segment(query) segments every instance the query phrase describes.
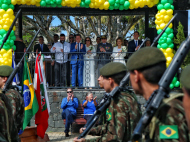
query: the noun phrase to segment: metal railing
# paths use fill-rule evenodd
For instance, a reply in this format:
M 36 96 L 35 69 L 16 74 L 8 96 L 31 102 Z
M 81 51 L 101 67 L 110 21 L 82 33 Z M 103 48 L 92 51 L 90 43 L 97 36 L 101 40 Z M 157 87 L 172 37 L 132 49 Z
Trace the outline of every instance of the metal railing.
M 103 52 L 98 53 L 92 52 L 90 54 L 79 52 L 74 53 L 74 52 L 70 53 L 62 52 L 50 53 L 52 52 L 44 52 L 42 53 L 45 57 L 44 62 L 44 66 L 46 78 L 46 80 L 48 83 L 48 88 L 68 88 L 66 87 L 94 89 L 100 88 L 97 80 L 100 75 L 99 73 L 99 69 L 105 65 L 106 63 L 113 62 L 120 62 L 124 64 L 126 64 L 129 55 L 133 53 L 125 52 L 111 52 L 101 53 Z M 34 77 L 36 53 L 32 52 L 29 52 L 28 58 L 29 56 L 28 62 L 32 78 Z M 79 83 L 82 78 L 83 82 L 81 86 Z M 14 61 L 18 62 L 19 61 L 16 56 Z M 130 83 L 126 84 L 130 86 Z M 19 53 L 22 54 L 24 53 Z M 75 70 L 73 69 L 76 68 Z

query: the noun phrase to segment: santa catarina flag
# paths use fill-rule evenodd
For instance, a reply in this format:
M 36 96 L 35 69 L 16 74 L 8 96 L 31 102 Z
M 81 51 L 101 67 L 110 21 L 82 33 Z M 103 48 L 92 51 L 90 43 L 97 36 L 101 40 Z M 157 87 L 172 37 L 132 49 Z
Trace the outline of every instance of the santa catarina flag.
M 36 96 L 33 85 L 31 77 L 30 72 L 27 61 L 27 57 L 25 57 L 24 65 L 23 76 L 23 93 L 25 108 L 25 112 L 23 126 L 23 130 L 24 130 L 30 121 L 32 117 L 36 114 L 39 108 Z
M 42 138 L 44 138 L 44 135 L 48 127 L 48 121 L 50 109 L 49 108 L 49 102 L 47 94 L 46 83 L 45 75 L 43 67 L 43 61 L 41 61 L 41 54 L 38 54 L 37 59 L 36 57 L 35 67 L 34 84 L 35 91 L 37 98 L 39 106 L 39 109 L 37 113 L 36 114 L 35 119 L 35 123 L 37 126 L 37 135 L 41 137 Z

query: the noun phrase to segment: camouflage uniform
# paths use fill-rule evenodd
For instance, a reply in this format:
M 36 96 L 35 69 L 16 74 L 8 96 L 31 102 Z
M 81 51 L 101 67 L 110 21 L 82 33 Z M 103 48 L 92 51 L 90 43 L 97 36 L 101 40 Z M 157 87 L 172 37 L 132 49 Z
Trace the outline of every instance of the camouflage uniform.
M 149 133 L 150 139 L 150 141 L 155 142 L 179 142 L 177 141 L 184 142 L 188 142 L 190 141 L 190 137 L 185 116 L 184 107 L 183 109 L 182 100 L 181 102 L 183 95 L 182 93 L 172 93 L 171 92 L 170 97 L 167 102 L 167 99 L 163 100 L 165 101 L 161 105 L 156 113 L 156 114 L 152 119 L 151 123 L 149 125 L 150 135 Z M 159 126 L 161 126 L 162 125 L 177 125 L 178 127 L 178 131 L 179 139 L 160 139 L 159 134 Z
M 91 129 L 90 134 L 94 135 L 98 135 L 102 137 L 100 138 L 85 140 L 88 142 L 105 142 L 112 141 L 127 142 L 131 137 L 133 131 L 141 115 L 140 109 L 139 109 L 136 97 L 134 95 L 132 92 L 126 91 L 128 92 L 123 92 L 119 94 L 116 94 L 114 98 L 112 99 L 109 107 L 108 108 L 107 116 L 110 115 L 112 116 L 108 119 L 104 125 L 101 125 Z
M 4 102 L 2 98 L 2 95 L 0 98 L 0 141 L 3 142 L 8 142 L 6 141 L 13 142 L 17 142 L 19 141 L 17 129 L 16 129 L 14 121 L 12 114 L 12 111 L 8 109 L 8 108 Z M 6 103 L 10 105 L 8 102 Z
M 6 95 L 9 99 L 12 107 L 12 112 L 15 122 L 18 133 L 21 128 L 22 130 L 22 128 L 24 117 L 24 101 L 19 92 L 13 89 L 8 89 L 10 90 L 6 91 Z

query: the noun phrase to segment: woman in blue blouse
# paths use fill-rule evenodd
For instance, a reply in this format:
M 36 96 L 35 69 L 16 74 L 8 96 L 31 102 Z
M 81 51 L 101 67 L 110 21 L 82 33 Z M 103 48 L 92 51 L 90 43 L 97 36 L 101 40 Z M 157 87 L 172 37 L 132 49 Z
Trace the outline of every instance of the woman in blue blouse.
M 84 116 L 84 120 L 85 118 L 88 122 L 88 120 L 95 111 L 96 109 L 96 107 L 98 104 L 96 100 L 97 97 L 93 98 L 93 93 L 92 92 L 88 92 L 86 95 L 86 100 L 84 100 L 82 104 L 83 104 L 84 110 L 84 114 L 87 114 L 85 115 Z

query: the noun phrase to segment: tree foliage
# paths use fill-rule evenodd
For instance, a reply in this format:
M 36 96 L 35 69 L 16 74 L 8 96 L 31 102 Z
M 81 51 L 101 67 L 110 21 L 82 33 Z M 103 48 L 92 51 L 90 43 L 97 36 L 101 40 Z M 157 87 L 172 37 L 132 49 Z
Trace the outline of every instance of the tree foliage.
M 178 33 L 176 35 L 176 39 L 174 36 L 174 42 L 177 46 L 177 50 L 178 49 L 181 43 L 186 39 L 184 33 L 184 28 L 180 21 L 179 22 L 179 26 L 178 24 L 177 31 Z M 186 57 L 184 61 L 185 62 L 183 62 L 181 67 L 183 68 L 189 64 L 190 64 L 190 52 L 189 52 Z

